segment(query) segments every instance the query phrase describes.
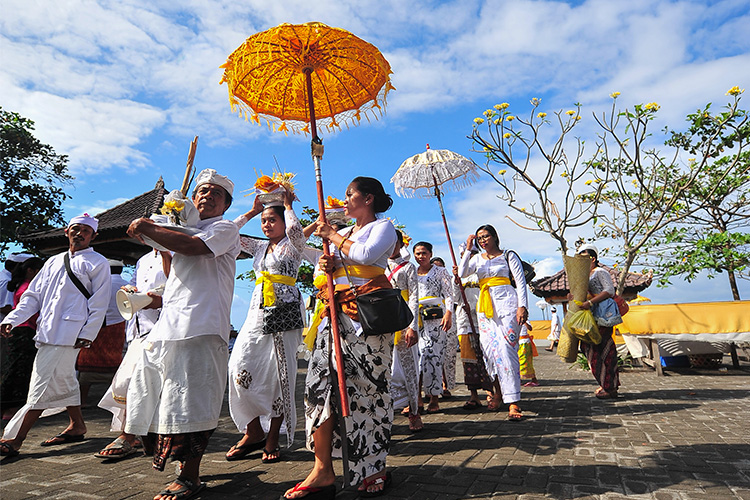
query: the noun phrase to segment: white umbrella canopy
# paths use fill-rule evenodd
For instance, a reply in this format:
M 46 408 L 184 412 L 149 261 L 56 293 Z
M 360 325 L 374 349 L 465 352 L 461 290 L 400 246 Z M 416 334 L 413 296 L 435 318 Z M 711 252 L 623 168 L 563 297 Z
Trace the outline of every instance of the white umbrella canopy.
M 436 197 L 436 187 L 457 191 L 473 183 L 480 177 L 475 163 L 462 155 L 448 150 L 437 150 L 429 149 L 429 144 L 425 152 L 413 156 L 404 161 L 391 179 L 397 194 L 403 197 L 418 197 L 423 198 Z

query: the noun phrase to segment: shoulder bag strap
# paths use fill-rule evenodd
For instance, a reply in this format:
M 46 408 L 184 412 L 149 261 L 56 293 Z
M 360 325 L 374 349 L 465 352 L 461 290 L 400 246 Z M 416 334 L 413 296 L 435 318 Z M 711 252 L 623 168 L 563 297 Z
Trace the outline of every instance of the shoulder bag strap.
M 84 296 L 87 300 L 92 296 L 72 271 L 68 252 L 66 251 L 64 258 L 64 262 L 67 273 L 72 282 Z
M 390 281 L 392 277 L 397 271 L 408 263 L 407 261 L 401 263 L 393 269 L 387 277 L 388 280 Z

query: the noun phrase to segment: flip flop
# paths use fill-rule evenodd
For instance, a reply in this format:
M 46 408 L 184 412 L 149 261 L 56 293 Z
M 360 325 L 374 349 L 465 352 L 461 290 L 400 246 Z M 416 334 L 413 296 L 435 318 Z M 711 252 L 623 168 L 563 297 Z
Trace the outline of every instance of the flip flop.
M 264 449 L 266 444 L 266 438 L 260 441 L 255 443 L 251 443 L 244 445 L 240 445 L 239 442 L 234 445 L 230 449 L 228 453 L 234 450 L 239 450 L 239 452 L 232 455 L 225 455 L 226 461 L 235 461 L 241 459 L 245 457 L 251 453 L 258 450 Z
M 262 463 L 268 464 L 271 463 L 276 463 L 281 461 L 280 451 L 280 447 L 278 446 L 272 450 L 268 450 L 263 447 L 263 452 Z M 278 455 L 274 458 L 267 458 L 267 456 L 272 454 Z
M 63 432 L 53 437 L 42 442 L 40 445 L 45 447 L 58 445 L 63 444 L 79 442 L 83 441 L 85 438 L 85 434 L 74 435 L 68 434 Z
M 469 400 L 462 407 L 464 410 L 471 411 L 477 410 L 483 406 L 479 401 L 473 400 Z
M 365 488 L 361 490 L 357 490 L 359 497 L 365 498 L 369 498 L 383 496 L 387 491 L 392 482 L 392 477 L 390 472 L 386 472 L 385 476 L 380 476 L 372 480 L 365 479 L 362 484 Z M 380 490 L 372 492 L 368 492 L 367 488 L 374 485 L 378 485 L 383 483 L 383 488 Z
M 19 455 L 20 451 L 12 447 L 13 446 L 6 442 L 0 442 L 0 456 L 8 458 L 12 458 Z
M 525 387 L 535 387 L 539 386 L 539 383 L 537 382 L 531 381 L 524 384 L 522 385 Z
M 206 488 L 206 483 L 202 482 L 196 486 L 193 482 L 188 479 L 178 477 L 171 484 L 176 484 L 180 486 L 180 488 L 176 490 L 169 490 L 168 487 L 157 493 L 162 496 L 168 495 L 173 497 L 173 500 L 186 500 L 194 496 L 204 489 Z
M 416 433 L 421 431 L 424 429 L 422 419 L 417 413 L 416 415 L 409 415 L 409 429 L 412 433 Z
M 519 406 L 515 404 L 511 404 L 509 408 L 508 420 L 513 421 L 521 421 L 523 417 Z
M 323 487 L 301 486 L 301 482 L 294 487 L 290 493 L 301 491 L 307 492 L 307 494 L 301 497 L 297 497 L 300 499 L 315 500 L 333 500 L 336 495 L 336 488 L 335 484 Z M 280 496 L 280 500 L 289 500 L 285 493 Z
M 137 452 L 136 451 L 135 447 L 121 437 L 117 438 L 98 453 L 94 454 L 95 457 L 102 459 L 113 461 L 118 461 Z M 104 454 L 102 453 L 107 450 L 120 450 L 120 453 L 108 454 Z

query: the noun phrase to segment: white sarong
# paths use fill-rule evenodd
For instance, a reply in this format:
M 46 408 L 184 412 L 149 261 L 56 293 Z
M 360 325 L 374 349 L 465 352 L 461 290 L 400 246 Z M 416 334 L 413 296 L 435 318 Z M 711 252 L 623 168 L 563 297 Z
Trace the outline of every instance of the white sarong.
M 98 404 L 99 407 L 111 412 L 113 416 L 110 430 L 116 432 L 122 432 L 125 426 L 126 408 L 126 404 L 128 388 L 137 363 L 142 355 L 142 351 L 145 344 L 145 338 L 134 338 L 130 343 L 127 351 L 120 366 L 115 374 L 109 389 L 107 390 Z
M 182 340 L 145 342 L 128 387 L 126 407 L 127 417 L 125 432 L 130 434 L 145 435 L 150 432 L 161 434 L 182 434 L 215 429 L 218 424 L 227 378 L 228 349 L 225 341 L 219 335 L 204 335 Z
M 75 371 L 75 364 L 79 350 L 71 346 L 63 346 L 44 344 L 37 344 L 38 350 L 34 361 L 27 400 L 26 404 L 15 414 L 6 427 L 3 436 L 4 440 L 15 439 L 25 416 L 30 410 L 45 410 L 41 416 L 47 416 L 59 413 L 69 406 L 81 406 L 80 391 Z

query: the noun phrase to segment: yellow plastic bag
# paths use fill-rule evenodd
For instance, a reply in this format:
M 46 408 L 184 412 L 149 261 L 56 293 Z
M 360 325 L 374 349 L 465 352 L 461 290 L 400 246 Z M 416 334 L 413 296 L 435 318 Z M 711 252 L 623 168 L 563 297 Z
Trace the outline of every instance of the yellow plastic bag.
M 595 318 L 590 310 L 582 309 L 577 311 L 568 313 L 565 318 L 564 323 L 564 327 L 575 337 L 584 342 L 591 344 L 600 344 L 601 338 Z

